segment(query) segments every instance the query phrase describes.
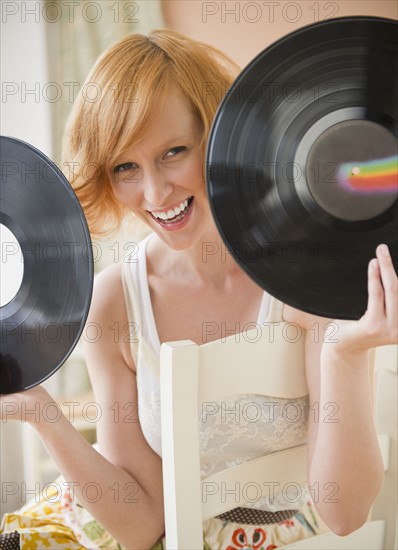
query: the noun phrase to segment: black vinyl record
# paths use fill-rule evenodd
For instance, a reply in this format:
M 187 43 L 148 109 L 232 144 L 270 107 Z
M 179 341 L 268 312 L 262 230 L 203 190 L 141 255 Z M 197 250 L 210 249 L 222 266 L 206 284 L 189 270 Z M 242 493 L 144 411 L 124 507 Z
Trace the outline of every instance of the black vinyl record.
M 398 266 L 397 236 L 398 218 L 397 183 L 397 26 L 394 20 L 365 17 L 350 17 L 326 21 L 303 28 L 279 40 L 257 56 L 236 79 L 220 106 L 211 130 L 207 152 L 207 187 L 213 215 L 222 238 L 237 261 L 257 284 L 282 301 L 303 311 L 330 318 L 357 319 L 365 312 L 367 305 L 367 266 L 378 244 L 385 243 L 389 246 L 396 270 Z
M 16 238 L 23 260 L 23 275 L 20 287 L 12 299 L 0 307 L 1 339 L 0 393 L 11 393 L 26 390 L 44 381 L 60 367 L 71 353 L 81 334 L 87 317 L 91 299 L 93 283 L 93 260 L 91 243 L 88 229 L 82 209 L 68 181 L 54 163 L 42 153 L 27 143 L 14 138 L 0 137 L 1 173 L 1 198 L 0 221 Z M 11 246 L 2 242 L 3 258 L 7 251 L 14 253 Z

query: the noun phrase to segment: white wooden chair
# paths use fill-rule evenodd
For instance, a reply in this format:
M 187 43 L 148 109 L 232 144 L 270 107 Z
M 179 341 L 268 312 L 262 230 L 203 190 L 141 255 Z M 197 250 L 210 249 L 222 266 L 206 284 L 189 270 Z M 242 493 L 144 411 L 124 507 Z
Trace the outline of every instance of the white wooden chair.
M 160 361 L 161 383 L 162 448 L 166 538 L 167 550 L 198 550 L 203 548 L 202 522 L 245 503 L 243 496 L 238 503 L 235 492 L 230 501 L 218 488 L 239 482 L 240 486 L 255 481 L 258 486 L 269 487 L 269 482 L 276 482 L 281 487 L 293 481 L 302 485 L 306 482 L 306 446 L 302 445 L 259 458 L 208 477 L 201 480 L 198 428 L 198 413 L 203 403 L 214 402 L 227 396 L 243 394 L 269 395 L 286 398 L 296 398 L 308 394 L 304 369 L 294 369 L 300 354 L 304 354 L 304 338 L 291 346 L 281 346 L 294 361 L 286 357 L 285 372 L 280 372 L 281 364 L 275 365 L 268 359 L 271 343 L 273 352 L 278 344 L 277 332 L 285 329 L 284 323 L 274 323 L 275 336 L 270 343 L 270 333 L 264 328 L 259 335 L 258 327 L 239 336 L 235 335 L 199 346 L 188 340 L 162 344 Z M 340 537 L 331 532 L 309 538 L 285 547 L 290 549 L 345 550 L 361 549 L 384 550 L 385 520 L 368 521 L 362 528 L 347 536 Z M 389 437 L 380 435 L 379 439 L 386 470 L 389 464 Z M 287 376 L 291 383 L 288 388 L 296 388 L 294 393 L 282 385 Z M 216 488 L 209 492 L 208 487 Z

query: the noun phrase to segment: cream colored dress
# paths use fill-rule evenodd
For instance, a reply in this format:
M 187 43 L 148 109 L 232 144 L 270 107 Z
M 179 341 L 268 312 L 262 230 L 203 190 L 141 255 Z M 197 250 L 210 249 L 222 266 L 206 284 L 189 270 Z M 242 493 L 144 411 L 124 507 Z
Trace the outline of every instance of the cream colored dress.
M 219 414 L 205 414 L 198 410 L 202 477 L 263 455 L 301 444 L 306 441 L 309 409 L 308 395 L 301 395 L 293 399 L 284 399 L 271 395 L 266 397 L 252 394 L 231 397 L 219 404 Z M 151 234 L 123 259 L 122 278 L 127 310 L 133 333 L 131 351 L 136 365 L 139 419 L 142 431 L 148 443 L 157 454 L 161 456 L 160 389 L 159 369 L 160 343 L 150 297 L 147 273 L 146 250 Z M 16 513 L 3 516 L 2 532 L 19 531 L 21 538 L 21 548 L 60 548 L 64 549 L 99 548 L 122 548 L 75 499 L 63 485 L 64 480 L 61 476 L 57 481 L 60 492 L 60 499 L 32 501 Z M 299 491 L 292 486 L 286 491 L 278 491 L 246 506 L 271 512 L 298 509 L 297 513 L 290 519 L 269 524 L 253 525 L 216 518 L 207 521 L 203 524 L 204 546 L 207 550 L 252 548 L 256 550 L 270 550 L 319 533 L 321 523 L 313 504 L 308 487 Z M 269 329 L 271 323 L 282 323 L 282 303 L 263 292 L 257 323 L 259 328 Z M 305 369 L 302 337 L 299 342 L 286 341 L 280 360 L 295 365 L 295 369 Z M 163 548 L 164 540 L 160 539 L 153 548 Z M 280 346 L 271 346 L 270 353 Z M 247 414 L 234 414 L 238 410 Z

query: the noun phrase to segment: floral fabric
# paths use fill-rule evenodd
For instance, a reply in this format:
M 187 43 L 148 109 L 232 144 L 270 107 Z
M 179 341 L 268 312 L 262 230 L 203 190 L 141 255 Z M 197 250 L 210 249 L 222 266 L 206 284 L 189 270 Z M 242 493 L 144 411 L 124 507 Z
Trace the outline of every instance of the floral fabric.
M 62 484 L 63 477 L 59 477 L 40 499 L 34 499 L 16 512 L 4 515 L 0 530 L 3 534 L 18 531 L 20 535 L 20 549 L 25 550 L 57 549 L 68 550 L 93 550 L 102 549 L 123 550 L 122 546 L 104 529 L 76 499 L 71 497 L 68 484 Z M 310 498 L 297 514 L 290 519 L 273 524 L 259 525 L 245 525 L 214 518 L 203 523 L 203 550 L 268 550 L 279 548 L 322 532 L 322 523 Z M 162 537 L 150 550 L 165 550 L 165 541 Z

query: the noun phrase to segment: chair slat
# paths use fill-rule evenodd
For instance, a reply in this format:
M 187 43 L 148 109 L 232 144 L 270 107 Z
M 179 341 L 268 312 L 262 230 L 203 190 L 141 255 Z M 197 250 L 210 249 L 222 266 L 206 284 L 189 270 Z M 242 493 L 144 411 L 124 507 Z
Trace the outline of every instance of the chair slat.
M 285 492 L 289 486 L 294 486 L 297 491 L 297 497 L 290 508 L 294 508 L 301 495 L 301 488 L 306 482 L 306 445 L 301 445 L 289 449 L 273 453 L 228 469 L 208 477 L 202 481 L 202 500 L 203 520 L 205 520 L 247 503 L 253 503 L 266 496 L 273 498 L 273 495 L 281 491 Z
M 167 548 L 194 550 L 202 547 L 203 538 L 201 516 L 201 487 L 199 441 L 198 430 L 191 427 L 198 427 L 198 413 L 197 404 L 199 363 L 198 348 L 193 342 L 183 341 L 173 346 L 163 345 L 161 351 L 162 378 L 161 415 L 163 470 L 163 481 L 165 497 L 165 519 L 167 543 Z M 201 541 L 200 547 L 197 541 Z
M 308 394 L 305 367 L 305 331 L 297 332 L 296 327 L 288 323 L 273 323 L 239 334 L 230 336 L 224 339 L 199 346 L 200 362 L 199 395 L 199 401 L 214 401 L 226 396 L 252 393 L 283 398 L 298 398 Z M 286 338 L 290 338 L 290 342 L 286 343 Z

